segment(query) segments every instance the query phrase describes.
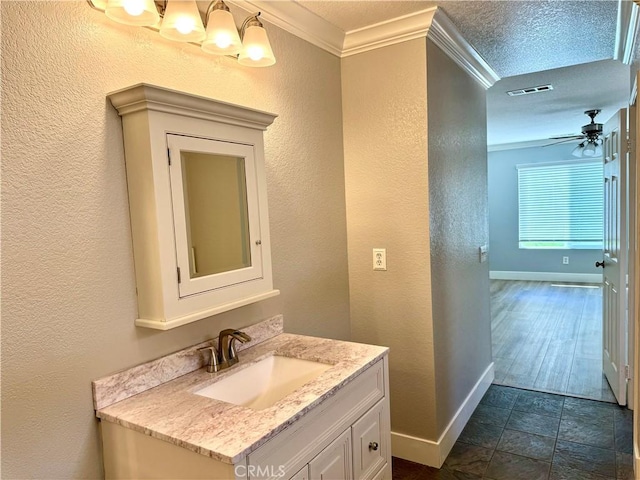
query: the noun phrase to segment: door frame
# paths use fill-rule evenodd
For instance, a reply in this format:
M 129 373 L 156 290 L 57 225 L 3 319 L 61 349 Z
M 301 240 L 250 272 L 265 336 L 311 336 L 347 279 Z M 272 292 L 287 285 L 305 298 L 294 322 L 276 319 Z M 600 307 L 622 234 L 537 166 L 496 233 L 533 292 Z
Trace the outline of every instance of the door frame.
M 640 472 L 640 456 L 638 444 L 640 435 L 640 415 L 635 415 L 640 409 L 640 328 L 636 328 L 639 318 L 638 314 L 640 309 L 632 307 L 640 305 L 640 255 L 638 249 L 638 242 L 640 235 L 639 209 L 637 207 L 637 194 L 640 190 L 640 176 L 637 171 L 636 162 L 637 143 L 640 138 L 640 110 L 637 106 L 638 77 L 640 72 L 636 72 L 629 104 L 633 117 L 629 126 L 630 132 L 630 158 L 629 185 L 633 185 L 633 189 L 630 188 L 630 197 L 629 201 L 631 209 L 628 214 L 634 218 L 629 227 L 630 236 L 629 241 L 629 316 L 628 321 L 630 338 L 634 338 L 630 343 L 629 358 L 634 360 L 629 362 L 631 370 L 630 375 L 632 384 L 628 390 L 631 396 L 628 403 L 634 409 L 633 424 L 633 443 L 634 469 L 636 477 Z M 631 224 L 634 224 L 633 233 L 633 238 L 631 238 Z

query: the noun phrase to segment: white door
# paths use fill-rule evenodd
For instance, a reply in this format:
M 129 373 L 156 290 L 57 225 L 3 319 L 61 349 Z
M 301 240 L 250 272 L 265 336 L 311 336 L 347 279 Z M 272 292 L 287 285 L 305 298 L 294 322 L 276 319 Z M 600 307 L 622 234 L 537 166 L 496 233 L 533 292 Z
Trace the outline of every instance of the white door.
M 626 301 L 626 259 L 627 253 L 626 238 L 626 182 L 627 150 L 626 109 L 621 109 L 604 125 L 604 234 L 603 305 L 603 367 L 604 373 L 619 404 L 625 406 L 627 385 L 625 367 L 627 363 Z

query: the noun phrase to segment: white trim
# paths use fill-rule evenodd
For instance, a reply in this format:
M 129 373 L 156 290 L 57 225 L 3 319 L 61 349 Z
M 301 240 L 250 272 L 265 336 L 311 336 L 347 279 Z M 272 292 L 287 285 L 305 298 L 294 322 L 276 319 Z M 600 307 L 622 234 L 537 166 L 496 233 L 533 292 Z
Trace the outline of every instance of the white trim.
M 342 55 L 345 34 L 343 30 L 319 16 L 308 10 L 298 2 L 292 1 L 239 0 L 227 0 L 228 4 L 236 6 L 248 12 L 254 13 L 260 10 L 262 19 L 338 57 Z
M 135 112 L 149 110 L 216 122 L 226 124 L 264 130 L 274 121 L 277 115 L 271 113 L 216 100 L 201 96 L 144 83 L 140 83 L 106 94 L 113 106 L 117 109 L 120 116 L 124 116 Z
M 260 11 L 264 20 L 332 54 L 342 58 L 413 39 L 428 37 L 452 59 L 484 87 L 489 88 L 501 78 L 464 38 L 441 8 L 433 7 L 354 30 L 345 32 L 335 25 L 306 9 L 303 4 L 293 1 L 239 0 L 229 0 L 228 3 L 249 12 Z
M 634 445 L 634 478 L 638 479 L 639 477 L 640 479 L 640 454 L 638 450 L 637 445 Z M 634 430 L 635 428 L 635 423 L 634 425 Z
M 434 7 L 355 30 L 346 33 L 342 53 L 342 58 L 417 38 L 428 37 L 449 57 L 468 73 L 485 88 L 489 88 L 501 78 L 465 39 L 441 8 Z
M 629 101 L 629 106 L 635 106 L 636 104 L 638 89 L 638 81 L 637 74 L 634 78 Z
M 438 444 L 432 441 L 391 431 L 391 443 L 393 456 L 425 465 L 440 468 L 439 460 L 440 456 L 440 448 Z
M 462 68 L 487 89 L 494 85 L 500 78 L 492 68 L 466 40 L 447 16 L 442 9 L 438 8 L 434 16 L 427 36 L 444 52 Z
M 494 379 L 494 363 L 492 362 L 483 373 L 447 426 L 437 442 L 394 432 L 391 432 L 392 450 L 394 456 L 437 468 L 441 467 L 457 439 Z
M 568 282 L 579 283 L 602 283 L 602 274 L 569 273 L 553 272 L 532 272 L 510 271 L 490 271 L 489 274 L 490 279 L 507 280 L 536 281 Z
M 628 0 L 618 0 L 618 8 L 614 56 L 614 60 L 618 60 L 627 65 L 632 63 L 637 34 L 639 15 L 639 7 L 635 3 Z
M 203 310 L 190 314 L 166 320 L 155 320 L 139 318 L 135 320 L 135 325 L 139 327 L 145 327 L 160 330 L 169 330 L 211 316 L 228 311 L 276 296 L 280 294 L 280 290 L 270 290 L 270 291 L 241 299 L 211 308 Z
M 357 54 L 417 38 L 426 37 L 432 24 L 437 7 L 427 9 L 409 14 L 354 30 L 346 32 L 341 56 L 345 57 Z

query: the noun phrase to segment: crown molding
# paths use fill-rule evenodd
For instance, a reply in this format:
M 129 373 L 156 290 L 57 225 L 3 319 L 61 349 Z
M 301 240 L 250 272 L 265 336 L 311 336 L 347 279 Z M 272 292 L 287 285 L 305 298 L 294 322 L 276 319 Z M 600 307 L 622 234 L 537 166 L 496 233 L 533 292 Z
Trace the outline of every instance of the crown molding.
M 393 19 L 346 33 L 342 54 L 342 58 L 352 55 L 417 38 L 426 37 L 430 39 L 448 56 L 485 88 L 489 88 L 501 78 L 491 67 L 465 39 L 441 8 L 434 7 Z
M 437 6 L 427 9 L 354 30 L 346 32 L 343 45 L 341 56 L 345 57 L 410 40 L 427 36 L 437 9 Z
M 618 0 L 618 9 L 615 44 L 614 59 L 619 60 L 628 65 L 632 63 L 636 40 L 639 20 L 640 7 L 634 2 L 627 0 Z
M 433 18 L 428 33 L 428 37 L 442 50 L 464 70 L 466 71 L 483 86 L 488 89 L 496 83 L 500 78 L 492 68 L 479 54 L 470 43 L 467 42 L 455 26 L 442 10 L 438 8 Z
M 250 13 L 261 12 L 261 19 L 290 33 L 340 58 L 342 54 L 345 34 L 343 30 L 313 13 L 294 1 L 243 0 L 226 0 L 227 4 L 236 6 Z
M 332 54 L 342 58 L 418 38 L 428 37 L 453 60 L 485 88 L 491 87 L 500 77 L 463 37 L 441 8 L 434 7 L 351 31 L 346 32 L 306 9 L 300 3 L 293 1 L 245 0 L 228 0 L 227 3 L 249 12 L 260 11 L 264 20 Z

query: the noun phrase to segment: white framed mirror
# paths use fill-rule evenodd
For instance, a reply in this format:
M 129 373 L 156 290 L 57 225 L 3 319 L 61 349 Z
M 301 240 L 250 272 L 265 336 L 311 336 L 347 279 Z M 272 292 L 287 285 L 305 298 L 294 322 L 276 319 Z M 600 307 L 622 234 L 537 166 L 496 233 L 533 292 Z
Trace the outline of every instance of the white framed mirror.
M 180 271 L 179 289 L 181 297 L 261 278 L 263 274 L 255 159 L 252 146 L 182 135 L 166 134 L 170 162 L 172 201 L 175 229 L 177 260 Z

